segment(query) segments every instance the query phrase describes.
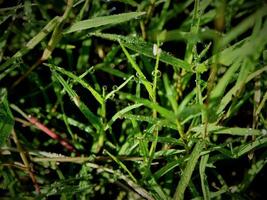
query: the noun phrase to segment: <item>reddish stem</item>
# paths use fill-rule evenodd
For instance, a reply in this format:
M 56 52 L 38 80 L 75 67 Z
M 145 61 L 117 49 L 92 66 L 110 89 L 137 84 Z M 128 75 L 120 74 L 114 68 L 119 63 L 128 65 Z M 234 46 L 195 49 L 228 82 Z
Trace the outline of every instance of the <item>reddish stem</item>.
M 27 120 L 37 127 L 39 129 L 48 135 L 52 138 L 58 141 L 59 141 L 59 143 L 67 149 L 72 152 L 75 152 L 76 151 L 74 147 L 70 144 L 69 144 L 67 140 L 64 139 L 54 132 L 52 131 L 47 127 L 38 121 L 37 118 L 30 116 L 26 118 L 28 119 Z

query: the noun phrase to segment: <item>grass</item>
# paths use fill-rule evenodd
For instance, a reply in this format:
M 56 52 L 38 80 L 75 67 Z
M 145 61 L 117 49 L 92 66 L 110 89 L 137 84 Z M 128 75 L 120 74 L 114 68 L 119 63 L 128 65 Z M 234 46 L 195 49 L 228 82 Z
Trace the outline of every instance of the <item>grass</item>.
M 162 1 L 127 0 L 123 1 L 73 0 L 46 2 L 25 0 L 25 1 L 0 2 L 0 50 L 0 172 L 1 182 L 0 192 L 3 199 L 95 199 L 99 198 L 124 199 L 172 199 L 176 200 L 189 199 L 264 199 L 266 194 L 263 182 L 266 178 L 267 115 L 266 111 L 267 87 L 266 45 L 267 25 L 267 5 L 261 1 L 252 2 L 239 0 L 215 1 L 206 0 Z

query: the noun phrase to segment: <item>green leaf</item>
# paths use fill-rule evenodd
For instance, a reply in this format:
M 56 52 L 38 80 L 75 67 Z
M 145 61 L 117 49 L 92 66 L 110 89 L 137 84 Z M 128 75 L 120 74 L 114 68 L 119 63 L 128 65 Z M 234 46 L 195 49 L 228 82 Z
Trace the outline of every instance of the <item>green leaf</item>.
M 0 90 L 0 146 L 2 146 L 3 145 L 10 134 L 13 128 L 14 124 L 14 119 L 12 114 L 9 108 L 9 106 L 7 98 L 7 90 L 2 88 Z
M 132 19 L 137 18 L 145 14 L 145 12 L 128 12 L 130 13 L 125 13 L 107 16 L 98 17 L 91 19 L 80 21 L 73 24 L 65 33 L 66 34 L 74 32 L 83 30 L 97 27 L 105 25 L 116 24 L 128 21 Z

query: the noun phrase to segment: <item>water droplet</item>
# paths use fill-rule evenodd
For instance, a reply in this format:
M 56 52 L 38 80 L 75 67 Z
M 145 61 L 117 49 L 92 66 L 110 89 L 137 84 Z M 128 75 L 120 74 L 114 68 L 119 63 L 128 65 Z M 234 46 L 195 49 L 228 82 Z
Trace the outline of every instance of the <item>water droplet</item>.
M 118 88 L 117 84 L 116 86 L 115 84 L 112 88 L 112 90 L 117 90 Z
M 22 104 L 25 103 L 25 99 L 21 98 L 23 99 L 21 99 L 18 101 Z
M 107 91 L 107 86 L 105 85 L 101 88 L 105 91 Z
M 154 76 L 155 78 L 155 76 L 159 78 L 161 75 L 161 71 L 157 70 L 155 71 L 154 69 L 152 72 L 152 76 Z
M 89 71 L 92 75 L 95 71 L 95 68 L 96 67 L 92 66 Z
M 117 10 L 117 8 L 116 7 L 112 7 L 109 11 L 109 12 L 113 12 Z
M 133 80 L 134 81 L 137 83 L 140 83 L 140 79 L 136 77 L 134 77 Z

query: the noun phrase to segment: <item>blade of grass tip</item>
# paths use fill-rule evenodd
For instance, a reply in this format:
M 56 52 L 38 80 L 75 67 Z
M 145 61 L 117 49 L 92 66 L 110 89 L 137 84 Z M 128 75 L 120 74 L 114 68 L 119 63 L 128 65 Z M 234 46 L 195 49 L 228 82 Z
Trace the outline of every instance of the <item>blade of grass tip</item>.
M 61 73 L 68 76 L 68 77 L 72 79 L 76 82 L 80 83 L 84 88 L 90 91 L 90 92 L 101 105 L 104 103 L 104 100 L 99 93 L 95 90 L 86 82 L 81 78 L 73 74 L 73 73 L 66 70 L 57 66 L 49 64 L 44 63 L 45 66 L 47 66 L 51 69 L 53 69 L 60 72 Z
M 137 182 L 137 180 L 136 179 L 126 166 L 116 157 L 106 150 L 105 149 L 103 153 L 107 153 L 121 168 L 126 171 L 131 178 L 136 184 Z
M 209 154 L 208 154 L 201 156 L 201 158 L 199 167 L 199 171 L 201 182 L 201 186 L 204 199 L 205 200 L 209 200 L 210 198 L 210 193 L 207 179 L 207 175 L 205 173 L 205 168 L 206 168 L 209 157 Z
M 130 13 L 125 13 L 107 16 L 98 17 L 91 19 L 80 21 L 75 23 L 69 28 L 64 32 L 64 34 L 68 34 L 74 32 L 88 29 L 112 24 L 116 24 L 128 21 L 132 19 L 135 19 L 145 14 L 145 12 L 128 12 Z
M 25 47 L 21 49 L 17 52 L 10 58 L 4 63 L 1 65 L 0 66 L 0 71 L 4 70 L 7 67 L 12 64 L 13 64 L 16 59 L 20 58 L 27 53 L 32 49 L 46 37 L 54 28 L 59 22 L 60 17 L 58 15 L 48 22 L 48 23 L 42 30 L 27 43 Z M 3 78 L 2 76 L 1 79 Z
M 154 96 L 153 89 L 150 82 L 148 81 L 147 80 L 145 76 L 139 67 L 132 58 L 131 56 L 126 49 L 123 44 L 119 41 L 119 43 L 128 60 L 139 76 L 147 91 L 148 92 L 151 99 L 154 99 Z
M 188 185 L 191 178 L 193 172 L 198 161 L 200 154 L 202 151 L 204 147 L 205 142 L 203 140 L 199 140 L 196 144 L 192 152 L 184 170 L 175 192 L 173 200 L 183 200 L 184 198 L 184 193 Z
M 132 76 L 131 76 L 120 85 L 121 86 L 116 87 L 109 93 L 105 96 L 105 101 L 108 99 L 121 89 L 126 85 L 128 85 L 126 84 L 134 78 L 133 74 Z
M 72 90 L 70 86 L 68 84 L 56 71 L 52 71 L 53 74 L 57 80 L 61 83 L 63 87 L 67 92 L 70 97 L 74 103 L 88 120 L 96 129 L 100 129 L 101 125 L 99 118 L 95 115 L 92 112 L 80 99 L 79 97 L 74 90 Z
M 105 130 L 106 130 L 111 127 L 114 122 L 119 118 L 120 118 L 126 113 L 134 109 L 142 106 L 143 104 L 141 103 L 137 103 L 139 104 L 134 104 L 126 107 L 116 113 L 107 124 L 106 128 L 105 126 Z

